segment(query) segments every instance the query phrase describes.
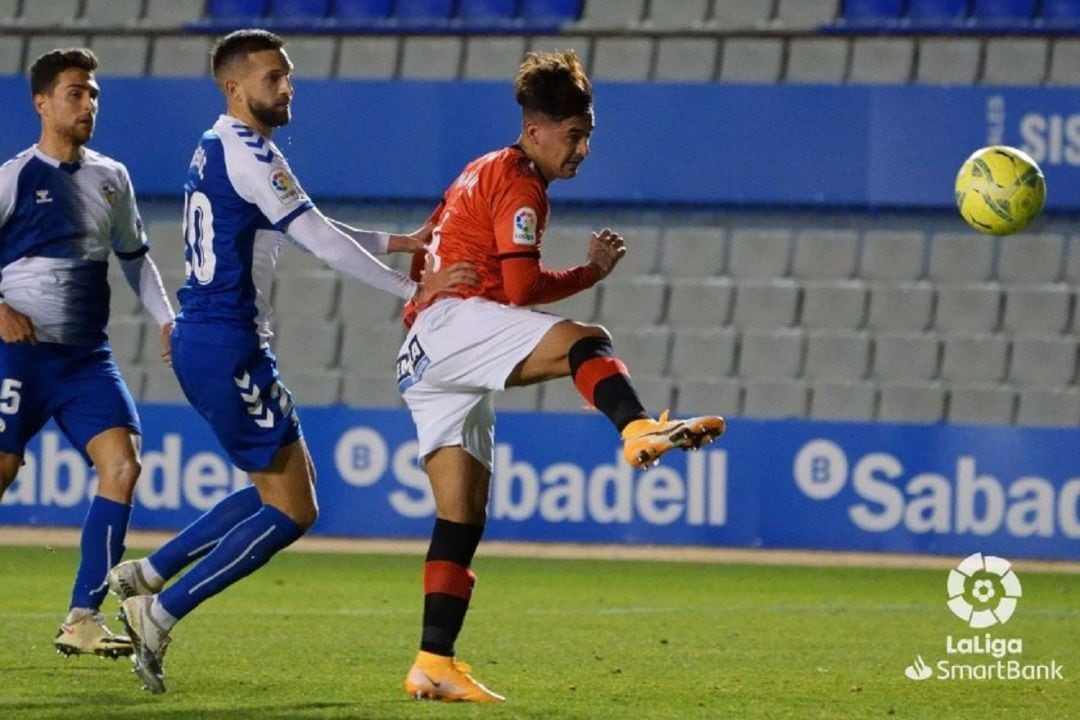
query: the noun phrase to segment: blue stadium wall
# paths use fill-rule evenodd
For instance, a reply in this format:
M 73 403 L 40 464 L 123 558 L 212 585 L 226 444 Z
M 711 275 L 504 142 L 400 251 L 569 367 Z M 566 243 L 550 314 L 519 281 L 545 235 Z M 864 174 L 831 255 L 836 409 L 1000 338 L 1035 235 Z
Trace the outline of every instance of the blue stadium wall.
M 951 204 L 954 175 L 965 157 L 981 145 L 1003 143 L 1022 147 L 1042 163 L 1050 186 L 1050 210 L 1080 209 L 1080 115 L 1073 90 L 1051 88 L 814 86 L 773 85 L 755 86 L 608 83 L 597 86 L 597 124 L 592 157 L 574 182 L 553 185 L 553 197 L 582 202 L 673 204 L 815 205 L 853 207 L 943 208 Z M 308 191 L 316 197 L 379 200 L 436 198 L 470 158 L 514 140 L 519 121 L 508 83 L 387 81 L 369 82 L 298 80 L 294 122 L 275 137 Z M 224 105 L 210 79 L 105 78 L 99 126 L 93 146 L 128 163 L 140 194 L 160 196 L 177 195 L 196 140 Z M 25 79 L 4 76 L 0 80 L 0 157 L 10 156 L 36 139 L 39 124 L 29 105 Z

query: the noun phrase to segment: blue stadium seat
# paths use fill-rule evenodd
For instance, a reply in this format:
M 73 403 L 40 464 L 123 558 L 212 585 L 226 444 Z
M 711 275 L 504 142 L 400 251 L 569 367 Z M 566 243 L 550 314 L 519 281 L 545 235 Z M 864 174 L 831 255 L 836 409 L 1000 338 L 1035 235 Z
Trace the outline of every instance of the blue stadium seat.
M 520 11 L 521 16 L 529 25 L 539 22 L 566 22 L 575 21 L 580 18 L 583 4 L 582 0 L 522 0 Z
M 1000 26 L 1014 26 L 1018 29 L 1025 27 L 1034 17 L 1036 8 L 1036 0 L 974 0 L 972 15 L 980 24 Z
M 509 20 L 515 17 L 518 9 L 518 0 L 460 0 L 456 17 L 468 21 L 474 21 Z
M 453 0 L 397 0 L 394 14 L 400 23 L 407 24 L 430 24 L 434 25 L 445 24 L 451 16 L 454 6 Z
M 904 8 L 905 0 L 845 0 L 842 13 L 843 18 L 850 23 L 867 24 L 877 24 L 899 19 Z
M 252 18 L 260 18 L 265 15 L 267 2 L 263 0 L 209 0 L 206 9 L 206 17 L 218 20 L 234 20 Z
M 268 15 L 276 21 L 292 24 L 302 24 L 309 21 L 315 21 L 323 19 L 328 14 L 330 6 L 330 0 L 271 0 L 271 7 Z
M 394 0 L 335 0 L 331 16 L 344 23 L 359 23 L 372 22 L 386 19 L 390 16 Z
M 945 29 L 963 24 L 967 18 L 968 0 L 909 0 L 906 17 L 914 25 L 920 27 Z
M 1061 25 L 1074 26 L 1080 24 L 1080 0 L 1043 0 L 1041 16 L 1048 25 L 1056 26 Z

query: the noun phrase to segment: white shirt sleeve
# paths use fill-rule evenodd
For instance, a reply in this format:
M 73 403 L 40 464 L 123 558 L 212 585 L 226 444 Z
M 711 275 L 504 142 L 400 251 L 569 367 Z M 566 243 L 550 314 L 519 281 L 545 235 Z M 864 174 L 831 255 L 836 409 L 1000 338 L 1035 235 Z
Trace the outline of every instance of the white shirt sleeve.
M 334 219 L 327 218 L 334 227 L 347 235 L 370 253 L 376 255 L 383 255 L 388 253 L 390 234 L 385 232 L 371 231 L 356 228 Z
M 408 277 L 388 267 L 375 258 L 365 249 L 335 227 L 329 219 L 316 209 L 296 216 L 287 227 L 286 232 L 294 242 L 311 252 L 332 268 L 345 273 L 367 284 L 406 300 L 412 299 L 419 286 Z
M 295 178 L 284 157 L 273 143 L 256 134 L 249 137 L 237 136 L 234 128 L 221 135 L 228 177 L 236 193 L 245 200 L 257 206 L 264 215 L 277 230 L 282 230 L 296 217 L 314 205 Z
M 114 252 L 123 260 L 130 260 L 145 254 L 149 248 L 147 237 L 138 210 L 133 185 L 125 167 L 120 166 L 118 176 L 119 187 L 118 194 L 112 213 L 111 245 Z
M 0 228 L 6 223 L 13 213 L 17 199 L 18 179 L 21 169 L 26 164 L 16 157 L 0 165 Z
M 143 254 L 129 260 L 121 259 L 121 267 L 127 281 L 139 297 L 142 305 L 154 319 L 159 328 L 175 319 L 174 312 L 163 285 L 159 271 L 149 254 Z

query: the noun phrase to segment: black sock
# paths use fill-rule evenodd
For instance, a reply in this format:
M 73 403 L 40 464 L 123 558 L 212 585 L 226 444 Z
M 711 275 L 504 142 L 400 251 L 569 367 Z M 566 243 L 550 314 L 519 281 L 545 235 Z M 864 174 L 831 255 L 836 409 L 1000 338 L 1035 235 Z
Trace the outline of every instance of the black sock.
M 450 657 L 454 656 L 454 646 L 467 612 L 476 575 L 469 568 L 484 530 L 483 526 L 464 524 L 437 518 L 425 563 L 423 627 L 420 650 Z
M 620 432 L 633 420 L 649 417 L 630 381 L 629 373 L 624 363 L 613 355 L 613 349 L 610 339 L 605 336 L 587 336 L 575 342 L 568 354 L 572 378 L 579 391 L 588 402 L 607 416 Z

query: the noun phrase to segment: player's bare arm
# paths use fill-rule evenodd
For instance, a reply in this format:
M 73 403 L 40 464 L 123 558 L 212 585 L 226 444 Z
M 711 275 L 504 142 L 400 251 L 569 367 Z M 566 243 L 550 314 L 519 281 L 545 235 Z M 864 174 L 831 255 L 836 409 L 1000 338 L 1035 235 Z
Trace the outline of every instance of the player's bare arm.
M 0 338 L 6 343 L 12 344 L 28 342 L 34 345 L 37 341 L 32 320 L 26 315 L 13 308 L 6 302 L 0 301 Z

